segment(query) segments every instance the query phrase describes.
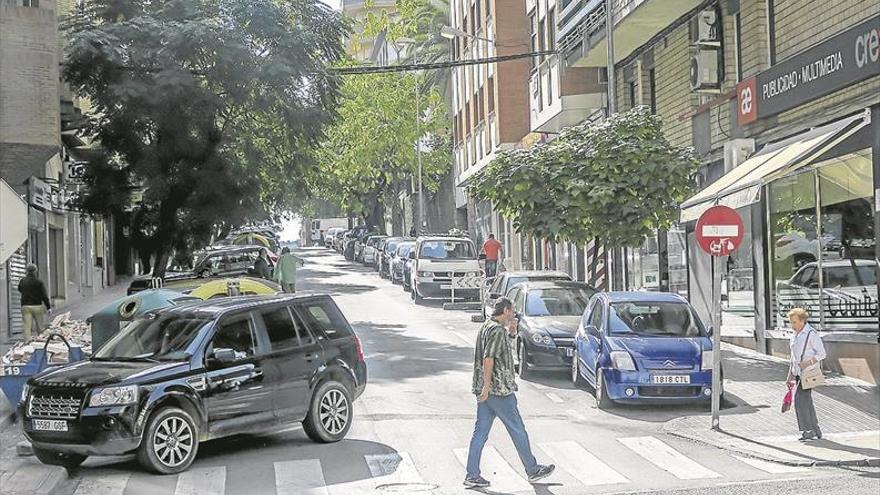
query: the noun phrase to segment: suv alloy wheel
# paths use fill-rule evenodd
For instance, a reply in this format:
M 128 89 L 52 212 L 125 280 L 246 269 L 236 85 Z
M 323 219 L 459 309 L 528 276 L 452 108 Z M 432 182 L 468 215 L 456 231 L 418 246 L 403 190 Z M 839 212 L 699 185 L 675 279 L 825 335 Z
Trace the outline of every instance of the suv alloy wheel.
M 602 410 L 606 410 L 612 408 L 614 405 L 613 401 L 608 397 L 606 387 L 603 378 L 603 373 L 597 361 L 595 369 L 595 381 L 596 385 L 594 389 L 594 392 L 598 408 Z
M 353 416 L 353 409 L 349 391 L 342 383 L 334 380 L 328 380 L 320 385 L 313 395 L 308 413 L 302 424 L 307 436 L 315 442 L 324 443 L 332 443 L 343 439 L 351 427 Z
M 191 416 L 185 410 L 175 407 L 164 407 L 153 413 L 145 428 L 140 446 L 137 452 L 138 461 L 145 467 L 160 474 L 172 474 L 181 472 L 187 469 L 195 459 L 199 444 L 199 435 L 198 428 Z

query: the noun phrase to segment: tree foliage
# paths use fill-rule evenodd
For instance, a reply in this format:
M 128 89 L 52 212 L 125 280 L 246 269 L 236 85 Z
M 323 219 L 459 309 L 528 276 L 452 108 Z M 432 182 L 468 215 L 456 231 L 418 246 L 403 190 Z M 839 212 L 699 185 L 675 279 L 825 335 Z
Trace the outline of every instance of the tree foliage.
M 69 21 L 64 76 L 80 94 L 89 98 L 95 110 L 90 130 L 108 152 L 108 157 L 89 164 L 86 172 L 87 190 L 78 203 L 89 213 L 118 215 L 130 209 L 131 192 L 142 191 L 142 199 L 131 212 L 133 236 L 157 255 L 156 275 L 161 275 L 168 250 L 195 240 L 205 242 L 216 224 L 261 218 L 293 208 L 305 192 L 304 175 L 316 166 L 309 149 L 323 138 L 323 128 L 334 118 L 338 89 L 337 81 L 325 72 L 327 66 L 337 63 L 343 56 L 342 38 L 348 31 L 340 16 L 317 0 L 87 0 L 84 12 Z
M 423 181 L 427 190 L 435 190 L 439 179 L 448 168 L 451 155 L 448 146 L 443 145 L 448 134 L 445 106 L 437 91 L 433 89 L 419 98 L 422 118 L 417 131 L 415 96 L 416 86 L 420 87 L 419 75 L 411 74 L 378 74 L 347 76 L 343 82 L 338 120 L 327 129 L 327 137 L 319 151 L 321 169 L 314 185 L 322 191 L 325 198 L 334 200 L 347 211 L 363 216 L 374 226 L 382 223 L 376 212 L 382 210 L 382 204 L 393 202 L 401 184 L 417 174 L 417 143 L 422 142 Z
M 678 207 L 691 191 L 693 175 L 699 165 L 690 150 L 672 146 L 662 133 L 662 120 L 642 107 L 614 116 L 602 122 L 586 123 L 566 129 L 554 140 L 527 150 L 517 149 L 504 152 L 473 178 L 469 190 L 477 198 L 492 202 L 500 212 L 513 220 L 516 230 L 539 237 L 583 245 L 594 238 L 611 247 L 638 246 L 658 228 L 667 228 L 677 219 Z

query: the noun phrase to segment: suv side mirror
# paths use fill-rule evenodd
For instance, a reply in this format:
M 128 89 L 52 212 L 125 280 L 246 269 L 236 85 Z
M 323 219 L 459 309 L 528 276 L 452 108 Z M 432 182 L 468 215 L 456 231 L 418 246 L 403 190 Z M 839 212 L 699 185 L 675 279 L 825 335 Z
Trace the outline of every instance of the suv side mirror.
M 591 325 L 587 325 L 584 330 L 590 335 L 598 338 L 599 336 L 599 331 L 595 326 Z
M 714 333 L 714 327 L 710 325 L 709 327 L 708 325 L 706 332 L 708 337 L 712 337 Z
M 408 256 L 408 259 L 415 260 L 416 258 L 416 253 L 413 251 L 411 251 Z
M 213 350 L 213 352 L 211 355 L 211 360 L 223 364 L 227 364 L 231 363 L 235 361 L 235 352 L 233 349 L 225 348 L 218 348 Z
M 489 293 L 489 298 L 496 299 L 498 299 L 502 297 L 502 294 L 496 292 L 493 292 Z
M 485 260 L 486 258 L 486 254 L 484 253 L 480 253 L 478 257 L 479 260 Z

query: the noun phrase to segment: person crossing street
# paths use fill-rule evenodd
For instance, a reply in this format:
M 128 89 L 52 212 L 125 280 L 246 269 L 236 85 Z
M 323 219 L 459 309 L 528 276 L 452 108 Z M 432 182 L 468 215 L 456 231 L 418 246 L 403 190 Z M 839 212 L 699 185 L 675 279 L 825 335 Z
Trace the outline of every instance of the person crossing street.
M 300 258 L 291 253 L 289 247 L 284 247 L 278 259 L 274 272 L 274 276 L 277 282 L 282 286 L 282 290 L 287 293 L 296 293 L 297 268 L 304 265 L 304 261 Z
M 544 465 L 538 464 L 531 450 L 530 441 L 519 411 L 515 393 L 517 389 L 509 338 L 516 335 L 518 324 L 511 300 L 503 297 L 494 304 L 492 318 L 484 323 L 479 332 L 475 348 L 472 391 L 478 398 L 477 416 L 468 454 L 464 485 L 473 488 L 486 488 L 491 483 L 481 476 L 480 467 L 482 452 L 496 417 L 502 421 L 512 439 L 530 482 L 535 482 L 550 475 L 555 469 L 554 464 Z

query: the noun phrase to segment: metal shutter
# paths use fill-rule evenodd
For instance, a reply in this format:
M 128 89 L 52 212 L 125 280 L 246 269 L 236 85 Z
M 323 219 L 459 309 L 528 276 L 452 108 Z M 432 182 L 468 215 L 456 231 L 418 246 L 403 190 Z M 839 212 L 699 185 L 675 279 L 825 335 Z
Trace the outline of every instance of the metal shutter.
M 12 254 L 7 262 L 8 284 L 9 310 L 9 331 L 11 336 L 21 335 L 23 332 L 23 323 L 21 309 L 20 294 L 18 291 L 18 282 L 25 276 L 27 263 L 26 252 L 24 245 Z

